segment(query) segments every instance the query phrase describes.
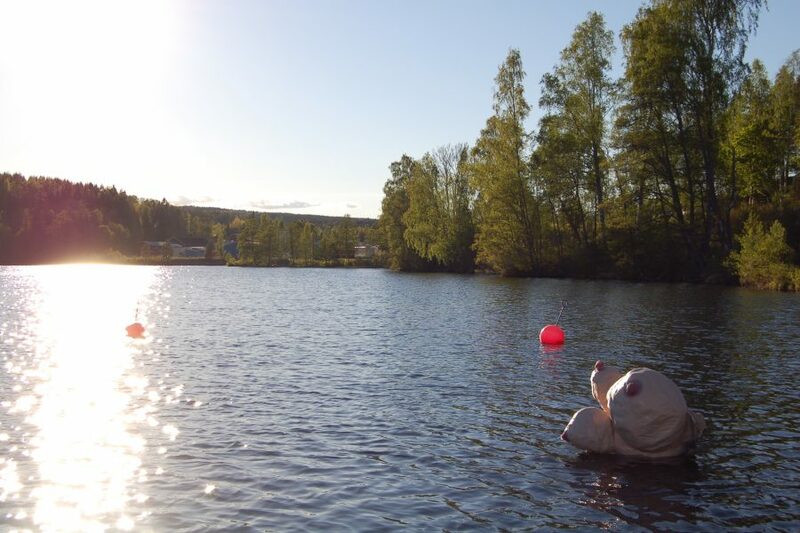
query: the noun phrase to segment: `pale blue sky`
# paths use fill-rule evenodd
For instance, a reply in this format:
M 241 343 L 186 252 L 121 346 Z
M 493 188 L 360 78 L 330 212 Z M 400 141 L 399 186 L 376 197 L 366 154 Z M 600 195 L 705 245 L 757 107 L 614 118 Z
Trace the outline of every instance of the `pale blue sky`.
M 389 164 L 405 153 L 416 157 L 444 143 L 474 142 L 491 111 L 494 75 L 511 47 L 519 48 L 527 74 L 526 91 L 533 110 L 529 126 L 533 129 L 540 114 L 536 106 L 541 75 L 553 68 L 576 26 L 590 10 L 601 11 L 615 34 L 634 17 L 640 1 L 362 1 L 141 1 L 0 2 L 0 170 L 113 185 L 135 195 L 198 205 L 336 215 L 377 216 Z M 800 1 L 772 0 L 749 47 L 748 58 L 761 57 L 772 75 L 800 43 L 795 31 L 800 15 Z M 618 75 L 622 68 L 620 51 L 614 64 Z

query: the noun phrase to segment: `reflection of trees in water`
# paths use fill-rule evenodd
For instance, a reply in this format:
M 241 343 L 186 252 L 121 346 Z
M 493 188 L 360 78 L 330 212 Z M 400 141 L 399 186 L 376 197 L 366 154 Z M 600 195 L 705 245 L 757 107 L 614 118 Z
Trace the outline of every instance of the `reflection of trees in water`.
M 577 499 L 577 503 L 608 514 L 617 518 L 624 523 L 654 530 L 669 530 L 690 528 L 702 510 L 700 503 L 692 504 L 692 487 L 704 479 L 704 474 L 692 457 L 682 457 L 654 462 L 614 456 L 583 453 L 566 461 L 567 471 L 574 477 L 566 480 L 580 495 Z

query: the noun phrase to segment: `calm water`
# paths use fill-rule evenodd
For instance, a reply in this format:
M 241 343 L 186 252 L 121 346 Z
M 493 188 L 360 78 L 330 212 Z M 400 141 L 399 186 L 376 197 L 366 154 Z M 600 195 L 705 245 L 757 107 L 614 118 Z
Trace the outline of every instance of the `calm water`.
M 544 530 L 560 528 L 797 530 L 800 526 L 800 392 L 800 296 L 715 287 L 550 280 L 507 280 L 488 276 L 402 275 L 380 270 L 246 269 L 212 267 L 72 266 L 0 268 L 0 529 L 182 531 L 223 530 Z M 694 457 L 656 464 L 580 454 L 558 438 L 575 409 L 593 404 L 587 378 L 598 357 L 624 368 L 646 365 L 666 372 L 681 386 L 689 404 L 704 414 L 710 426 Z M 569 301 L 562 321 L 568 341 L 562 349 L 543 350 L 537 342 L 538 329 L 556 317 L 561 299 Z M 137 317 L 147 328 L 146 340 L 127 340 L 123 329 Z

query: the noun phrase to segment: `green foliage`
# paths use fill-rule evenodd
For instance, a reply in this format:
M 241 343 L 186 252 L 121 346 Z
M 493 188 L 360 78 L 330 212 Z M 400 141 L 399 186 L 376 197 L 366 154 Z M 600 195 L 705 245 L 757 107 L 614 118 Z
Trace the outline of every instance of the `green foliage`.
M 379 221 L 379 227 L 383 233 L 386 243 L 389 266 L 395 270 L 407 270 L 411 271 L 432 269 L 432 265 L 408 244 L 405 237 L 406 227 L 403 217 L 410 207 L 408 188 L 416 163 L 410 156 L 404 155 L 400 160 L 390 165 L 391 176 L 384 186 L 384 197 L 382 203 L 382 211 Z
M 111 250 L 115 250 L 127 253 L 138 253 L 142 232 L 138 223 L 137 200 L 113 188 L 104 188 L 89 184 L 73 183 L 64 180 L 33 177 L 27 179 L 17 174 L 0 174 L 0 216 L 2 220 L 2 245 L 0 249 L 0 263 L 20 263 L 43 262 L 59 259 L 76 259 L 93 257 Z
M 472 244 L 480 266 L 507 275 L 585 276 L 659 280 L 726 281 L 724 263 L 734 244 L 733 231 L 745 204 L 760 211 L 768 222 L 780 219 L 787 229 L 789 246 L 800 247 L 800 52 L 795 52 L 771 82 L 761 62 L 755 61 L 750 68 L 742 62 L 747 41 L 758 20 L 762 0 L 650 0 L 620 34 L 626 60 L 623 78 L 614 81 L 609 72 L 616 44 L 601 15 L 593 12 L 577 27 L 554 69 L 542 77 L 541 118 L 534 141 L 524 125 L 530 110 L 524 94 L 524 73 L 519 52 L 511 49 L 496 78 L 493 111 L 462 169 L 470 186 L 462 214 L 454 217 L 447 205 L 445 172 L 434 151 L 416 160 L 406 156 L 392 166 L 392 178 L 386 184 L 381 225 L 393 267 L 413 270 L 414 261 L 425 258 L 453 271 L 452 252 L 466 249 L 467 231 L 452 239 L 453 220 L 474 221 Z M 763 286 L 795 286 L 796 270 L 788 257 L 749 269 L 775 281 L 754 281 Z M 752 244 L 733 256 L 744 261 Z M 745 260 L 742 283 L 751 283 Z
M 355 247 L 360 234 L 355 225 L 352 218 L 346 215 L 336 224 L 319 228 L 309 222 L 301 223 L 297 221 L 286 224 L 263 213 L 259 218 L 253 217 L 244 220 L 237 224 L 239 231 L 237 241 L 239 252 L 239 258 L 228 263 L 240 266 L 375 266 L 379 259 L 365 258 L 349 263 L 345 260 L 353 259 Z M 373 234 L 364 230 L 361 234 L 368 245 L 370 241 L 364 236 Z
M 349 215 L 345 215 L 340 223 L 332 227 L 334 242 L 335 258 L 352 258 L 354 254 L 354 247 L 356 243 L 356 230 Z
M 792 250 L 786 243 L 786 232 L 784 228 L 778 221 L 774 221 L 770 228 L 769 233 L 765 231 L 763 224 L 755 215 L 751 214 L 745 223 L 743 233 L 737 237 L 741 250 L 731 253 L 731 262 L 742 285 L 763 289 L 800 291 L 800 268 L 793 266 L 788 262 L 792 254 Z
M 309 222 L 306 222 L 303 226 L 302 232 L 299 238 L 298 252 L 297 259 L 308 262 L 312 260 L 314 256 L 314 252 L 315 234 L 313 225 Z
M 614 138 L 618 151 L 615 161 L 621 187 L 636 197 L 636 213 L 649 212 L 653 219 L 640 219 L 640 223 L 657 223 L 678 236 L 684 259 L 683 278 L 702 280 L 719 267 L 719 261 L 732 247 L 730 212 L 737 204 L 742 180 L 736 178 L 743 172 L 768 174 L 762 147 L 753 142 L 759 139 L 759 127 L 763 125 L 764 84 L 754 76 L 746 95 L 740 93 L 734 106 L 728 106 L 732 94 L 736 94 L 746 71 L 742 58 L 748 35 L 757 21 L 759 1 L 713 1 L 665 0 L 654 2 L 639 11 L 635 20 L 623 29 L 622 37 L 626 58 L 623 98 L 617 117 Z M 741 157 L 744 146 L 750 146 L 749 169 L 743 167 Z M 737 107 L 751 114 L 747 119 L 737 118 Z M 659 209 L 647 211 L 647 202 L 652 202 Z M 751 119 L 757 116 L 760 122 L 757 126 Z
M 533 273 L 537 265 L 538 204 L 534 197 L 531 168 L 527 163 L 530 150 L 530 136 L 524 131 L 524 122 L 529 112 L 529 106 L 524 97 L 523 81 L 525 76 L 519 51 L 511 50 L 495 78 L 494 115 L 489 118 L 472 151 L 469 169 L 471 184 L 477 195 L 474 203 L 475 217 L 475 247 L 478 262 L 504 274 L 515 275 Z
M 584 204 L 588 201 L 591 206 L 591 240 L 596 240 L 604 232 L 606 211 L 604 203 L 606 197 L 608 164 L 605 148 L 607 138 L 606 125 L 616 93 L 616 83 L 610 79 L 611 58 L 615 50 L 613 33 L 606 29 L 604 19 L 599 13 L 590 12 L 585 21 L 578 25 L 569 44 L 561 53 L 561 60 L 552 73 L 543 75 L 541 104 L 551 115 L 545 118 L 539 134 L 540 147 L 561 162 L 560 168 L 552 169 L 543 176 L 550 190 L 564 187 L 550 182 L 566 181 L 570 187 L 575 176 L 579 176 L 573 201 Z M 579 198 L 584 188 L 589 196 L 585 199 Z
M 739 93 L 733 101 L 729 111 L 728 141 L 726 145 L 737 192 L 750 203 L 769 201 L 779 190 L 781 186 L 778 180 L 778 168 L 781 164 L 781 156 L 776 145 L 776 136 L 772 130 L 771 123 L 773 119 L 772 86 L 762 63 L 756 59 L 752 65 L 750 73 L 746 78 Z
M 771 113 L 769 125 L 769 133 L 772 140 L 778 165 L 777 188 L 779 195 L 791 195 L 790 187 L 794 178 L 796 191 L 800 193 L 800 181 L 796 178 L 800 172 L 800 50 L 796 50 L 778 72 L 770 94 Z M 800 198 L 800 194 L 795 197 Z
M 471 248 L 474 235 L 474 227 L 470 210 L 471 191 L 466 173 L 467 151 L 466 145 L 448 146 L 424 155 L 422 159 L 415 162 L 407 188 L 409 206 L 401 218 L 405 226 L 404 238 L 407 244 L 423 258 L 436 262 L 448 271 L 471 272 L 474 268 L 474 255 Z
M 409 203 L 408 207 L 401 217 L 406 228 L 403 235 L 406 242 L 421 256 L 429 260 L 437 258 L 437 254 L 434 250 L 443 224 L 444 213 L 440 211 L 436 196 L 437 180 L 437 170 L 429 153 L 420 160 L 411 168 L 413 168 L 407 188 Z
M 224 258 L 225 254 L 224 246 L 226 242 L 227 232 L 225 225 L 218 223 L 214 223 L 212 226 L 211 235 L 214 245 L 214 252 L 217 257 Z
M 238 236 L 239 264 L 272 266 L 281 256 L 282 249 L 280 239 L 282 224 L 279 220 L 273 220 L 266 213 L 257 218 L 254 216 L 244 221 Z

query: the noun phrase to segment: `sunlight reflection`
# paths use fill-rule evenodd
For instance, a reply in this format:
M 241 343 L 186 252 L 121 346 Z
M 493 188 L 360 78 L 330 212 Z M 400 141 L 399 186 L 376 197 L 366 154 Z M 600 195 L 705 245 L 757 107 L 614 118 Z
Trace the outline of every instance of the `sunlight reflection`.
M 125 336 L 125 326 L 133 322 L 138 307 L 138 320 L 147 327 L 148 296 L 157 278 L 155 268 L 98 265 L 67 265 L 36 269 L 38 292 L 31 308 L 36 324 L 36 356 L 29 366 L 19 362 L 6 370 L 18 374 L 18 381 L 28 384 L 9 406 L 9 411 L 27 414 L 25 421 L 35 428 L 28 447 L 37 471 L 29 493 L 34 501 L 32 522 L 43 530 L 102 530 L 111 527 L 128 531 L 136 526 L 134 520 L 126 514 L 129 502 L 142 498 L 132 485 L 141 468 L 145 439 L 134 431 L 144 401 L 136 400 L 147 393 L 147 379 L 134 373 L 134 358 L 149 340 L 131 340 Z M 6 461 L 0 468 L 0 490 L 3 494 L 22 491 L 13 461 Z M 151 416 L 156 407 L 148 405 L 145 416 Z

